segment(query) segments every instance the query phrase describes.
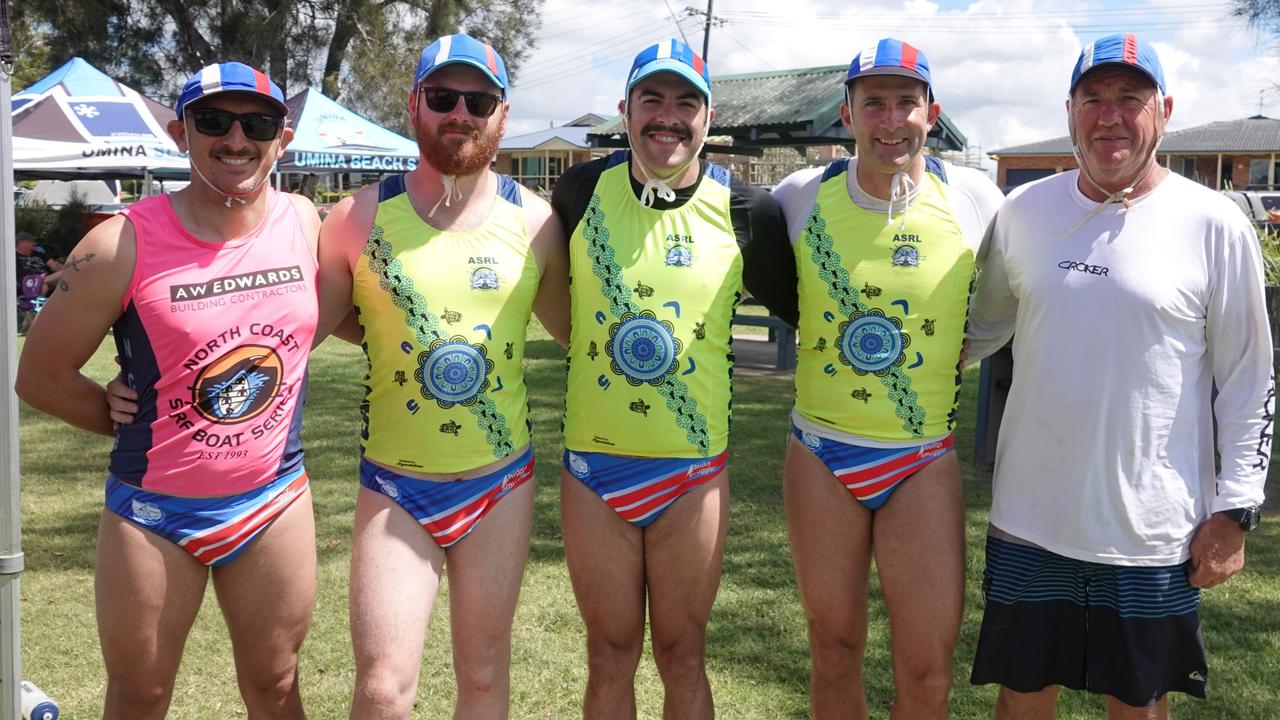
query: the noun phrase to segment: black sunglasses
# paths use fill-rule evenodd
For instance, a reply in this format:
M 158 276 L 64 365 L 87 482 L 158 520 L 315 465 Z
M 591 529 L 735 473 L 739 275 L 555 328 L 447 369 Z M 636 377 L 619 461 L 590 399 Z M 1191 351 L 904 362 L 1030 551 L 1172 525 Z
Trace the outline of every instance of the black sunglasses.
M 273 140 L 278 136 L 284 124 L 284 117 L 261 113 L 245 113 L 239 114 L 216 108 L 197 108 L 189 111 L 197 132 L 209 136 L 226 136 L 234 123 L 239 122 L 244 135 L 251 140 L 262 142 Z
M 448 113 L 456 107 L 459 97 L 464 99 L 466 108 L 469 114 L 476 117 L 488 117 L 492 115 L 503 100 L 502 96 L 480 91 L 460 91 L 448 88 L 430 87 L 422 87 L 421 91 L 428 108 L 437 113 Z

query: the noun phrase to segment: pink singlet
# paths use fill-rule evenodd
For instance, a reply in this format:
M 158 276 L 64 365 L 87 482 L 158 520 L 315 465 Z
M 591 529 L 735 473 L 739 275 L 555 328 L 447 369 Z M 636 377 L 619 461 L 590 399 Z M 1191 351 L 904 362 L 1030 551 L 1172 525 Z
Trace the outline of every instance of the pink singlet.
M 138 391 L 140 409 L 134 422 L 118 429 L 109 472 L 123 483 L 159 493 L 186 496 L 219 496 L 243 493 L 302 468 L 301 417 L 305 396 L 307 360 L 317 321 L 316 259 L 293 204 L 287 197 L 269 188 L 265 196 L 270 208 L 264 221 L 248 235 L 223 243 L 203 242 L 182 228 L 167 196 L 148 197 L 125 210 L 137 238 L 137 258 L 131 283 L 123 301 L 123 314 L 112 327 L 127 383 Z

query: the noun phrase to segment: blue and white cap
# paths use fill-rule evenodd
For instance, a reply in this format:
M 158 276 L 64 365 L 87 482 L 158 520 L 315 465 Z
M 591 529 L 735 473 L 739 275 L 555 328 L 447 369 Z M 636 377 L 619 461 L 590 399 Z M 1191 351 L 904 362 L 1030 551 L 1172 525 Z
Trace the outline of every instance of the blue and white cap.
M 259 95 L 272 103 L 282 116 L 288 114 L 282 90 L 261 71 L 239 62 L 227 62 L 206 66 L 190 77 L 179 94 L 175 108 L 177 118 L 182 120 L 186 106 L 193 102 L 219 93 L 230 92 L 249 93 Z
M 1073 92 L 1083 76 L 1092 70 L 1105 66 L 1124 65 L 1134 68 L 1144 74 L 1153 82 L 1163 95 L 1167 95 L 1163 70 L 1158 56 L 1154 48 L 1148 43 L 1139 39 L 1132 32 L 1107 36 L 1084 47 L 1073 70 L 1069 92 Z
M 850 66 L 845 83 L 847 85 L 860 77 L 879 75 L 894 75 L 907 77 L 919 80 L 925 83 L 932 98 L 933 92 L 929 62 L 924 53 L 908 43 L 892 38 L 882 38 L 877 44 L 864 49 L 855 56 Z
M 627 79 L 626 92 L 629 96 L 631 90 L 638 82 L 658 72 L 671 72 L 677 74 L 691 84 L 709 100 L 710 96 L 709 77 L 706 62 L 688 46 L 679 40 L 670 39 L 648 47 L 641 51 L 635 58 Z
M 508 85 L 508 76 L 504 61 L 492 46 L 465 34 L 455 34 L 439 38 L 423 50 L 416 68 L 413 87 L 417 88 L 419 84 L 437 70 L 443 67 L 454 64 L 465 64 L 480 70 L 488 79 L 505 92 Z

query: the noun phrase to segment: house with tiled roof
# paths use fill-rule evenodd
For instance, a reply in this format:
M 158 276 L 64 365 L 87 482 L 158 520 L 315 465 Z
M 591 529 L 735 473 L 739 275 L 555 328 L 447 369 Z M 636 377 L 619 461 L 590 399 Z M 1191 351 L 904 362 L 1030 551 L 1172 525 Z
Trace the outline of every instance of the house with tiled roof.
M 1215 122 L 1167 133 L 1159 146 L 1157 157 L 1160 164 L 1212 188 L 1273 188 L 1280 185 L 1280 120 L 1257 115 L 1245 119 Z M 1063 137 L 991 151 L 988 155 L 997 161 L 997 183 L 1003 187 L 1014 186 L 1076 167 L 1069 137 Z
M 607 120 L 598 114 L 588 113 L 558 126 L 519 135 L 504 137 L 500 143 L 494 167 L 498 172 L 509 175 L 531 189 L 549 192 L 558 178 L 568 167 L 604 155 L 607 151 L 594 148 L 587 141 L 586 134 L 593 127 Z

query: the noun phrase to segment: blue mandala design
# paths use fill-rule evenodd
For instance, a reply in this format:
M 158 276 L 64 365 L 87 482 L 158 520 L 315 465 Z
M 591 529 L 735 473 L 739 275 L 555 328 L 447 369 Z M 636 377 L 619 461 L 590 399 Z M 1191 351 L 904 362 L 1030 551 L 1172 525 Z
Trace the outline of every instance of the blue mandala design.
M 467 405 L 474 403 L 478 395 L 488 387 L 488 375 L 494 367 L 493 361 L 487 358 L 487 349 L 482 345 L 472 345 L 459 335 L 447 340 L 436 340 L 418 356 L 418 368 L 413 376 L 420 384 L 423 397 L 434 400 L 443 408 L 449 408 L 456 404 Z
M 630 384 L 638 386 L 644 383 L 659 384 L 664 377 L 675 371 L 678 363 L 678 356 L 683 350 L 682 342 L 674 337 L 674 328 L 671 322 L 658 320 L 651 311 L 645 310 L 638 314 L 630 312 L 624 313 L 620 321 L 610 326 L 606 353 L 611 359 L 611 370 L 615 373 L 625 376 Z
M 859 374 L 869 374 L 884 375 L 893 366 L 902 364 L 905 358 L 904 351 L 910 341 L 909 336 L 902 332 L 901 320 L 887 317 L 879 310 L 871 310 L 867 313 L 857 312 L 848 321 L 841 323 L 839 345 L 841 362 L 852 367 Z

